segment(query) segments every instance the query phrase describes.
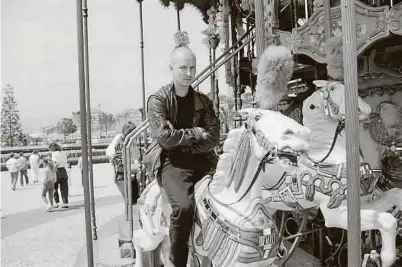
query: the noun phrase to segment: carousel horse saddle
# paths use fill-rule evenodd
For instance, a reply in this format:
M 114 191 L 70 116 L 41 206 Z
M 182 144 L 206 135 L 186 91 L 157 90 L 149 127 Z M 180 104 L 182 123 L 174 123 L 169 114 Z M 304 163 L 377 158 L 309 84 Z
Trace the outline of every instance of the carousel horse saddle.
M 195 241 L 197 246 L 201 246 L 211 260 L 213 260 L 214 266 L 222 266 L 226 259 L 233 258 L 239 248 L 240 252 L 237 261 L 243 263 L 250 263 L 264 260 L 276 256 L 277 249 L 279 246 L 279 234 L 276 227 L 265 229 L 252 229 L 239 227 L 226 220 L 214 203 L 213 197 L 208 190 L 204 190 L 201 198 L 196 207 L 202 211 L 197 214 L 208 214 L 204 220 L 197 217 L 197 223 L 201 229 Z M 243 250 L 240 246 L 248 248 Z
M 346 197 L 347 187 L 347 181 L 346 164 L 317 164 L 306 158 L 302 158 L 301 163 L 303 170 L 300 175 L 301 182 L 306 188 L 305 197 L 312 202 L 316 190 L 319 192 L 331 197 L 328 203 L 328 208 L 337 208 Z M 359 167 L 360 173 L 360 195 L 365 196 L 373 193 L 376 185 L 378 181 L 378 177 L 373 174 L 370 164 L 366 162 L 362 162 Z

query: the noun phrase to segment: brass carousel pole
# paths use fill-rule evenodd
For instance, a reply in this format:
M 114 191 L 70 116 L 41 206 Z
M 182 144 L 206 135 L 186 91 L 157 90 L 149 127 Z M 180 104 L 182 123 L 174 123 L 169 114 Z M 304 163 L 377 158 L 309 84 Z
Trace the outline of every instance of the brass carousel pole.
M 93 250 L 92 236 L 91 229 L 91 223 L 89 191 L 88 176 L 88 155 L 87 136 L 86 113 L 86 107 L 85 80 L 84 57 L 83 32 L 83 25 L 82 0 L 76 0 L 77 24 L 78 55 L 79 83 L 80 108 L 81 130 L 82 159 L 83 171 L 84 203 L 85 224 L 86 232 L 87 263 L 89 267 L 94 267 Z
M 92 151 L 92 145 L 91 120 L 92 122 L 90 99 L 90 93 L 89 70 L 89 60 L 88 37 L 88 25 L 87 23 L 88 19 L 88 15 L 87 0 L 83 0 L 83 29 L 84 55 L 85 77 L 85 82 L 86 104 L 86 109 L 87 113 L 86 120 L 87 118 L 88 146 L 88 156 L 89 178 L 90 206 L 91 219 L 92 223 L 92 231 L 93 239 L 97 241 L 97 230 L 96 221 L 95 204 L 94 189 L 93 174 Z
M 255 23 L 256 39 L 256 43 L 257 57 L 261 56 L 265 49 L 265 37 L 264 30 L 265 32 L 264 17 L 264 0 L 254 0 L 255 10 Z
M 212 62 L 215 63 L 216 59 L 216 50 L 219 44 L 220 40 L 219 36 L 217 34 L 213 34 L 209 39 L 209 43 L 210 51 L 212 51 Z M 219 100 L 217 100 L 218 96 L 216 90 L 216 72 L 214 71 L 211 76 L 211 89 L 212 97 L 216 113 L 217 111 L 218 113 L 218 104 Z M 216 67 L 214 66 L 216 65 L 212 65 L 212 68 Z
M 344 79 L 345 87 L 351 90 L 345 90 L 345 100 L 346 122 L 345 126 L 346 134 L 347 177 L 360 177 L 359 164 L 359 136 L 358 132 L 359 126 L 357 105 L 358 101 L 357 59 L 355 4 L 356 1 L 342 0 L 341 5 L 343 32 L 343 45 Z M 348 266 L 361 266 L 361 227 L 360 222 L 361 218 L 360 209 L 360 179 L 347 179 L 347 219 L 348 229 L 347 233 L 348 247 Z
M 214 104 L 215 96 L 214 83 L 215 83 L 214 79 L 214 75 L 213 72 L 210 78 L 211 95 L 211 99 Z M 210 39 L 208 39 L 209 53 L 209 61 L 212 69 L 214 66 L 215 65 L 211 65 L 215 60 L 215 56 L 213 59 L 212 52 L 212 48 L 210 44 Z

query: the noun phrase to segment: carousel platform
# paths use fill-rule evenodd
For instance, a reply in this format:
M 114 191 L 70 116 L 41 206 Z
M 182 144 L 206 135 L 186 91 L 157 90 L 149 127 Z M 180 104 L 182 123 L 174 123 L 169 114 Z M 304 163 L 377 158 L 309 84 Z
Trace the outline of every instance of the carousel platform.
M 93 245 L 94 255 L 94 266 L 99 267 L 134 267 L 135 263 L 135 259 L 127 258 L 120 258 L 120 251 L 118 242 L 119 232 L 119 222 L 123 220 L 124 214 L 113 219 L 98 229 L 98 240 L 94 241 Z M 282 267 L 315 267 L 321 266 L 318 259 L 303 250 L 298 248 L 295 251 L 291 259 Z M 78 254 L 75 262 L 74 267 L 82 267 L 87 266 L 86 246 L 84 245 L 80 252 Z M 139 227 L 139 224 L 134 221 L 134 227 Z

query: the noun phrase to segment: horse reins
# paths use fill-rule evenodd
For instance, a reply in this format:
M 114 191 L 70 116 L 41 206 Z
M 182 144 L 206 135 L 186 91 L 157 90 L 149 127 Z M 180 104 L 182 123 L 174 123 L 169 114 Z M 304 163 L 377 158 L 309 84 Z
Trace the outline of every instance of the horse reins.
M 344 130 L 345 126 L 345 119 L 343 116 L 342 118 L 339 122 L 334 135 L 333 141 L 329 150 L 327 154 L 321 160 L 317 162 L 313 160 L 309 157 L 308 153 L 306 153 L 307 157 L 316 165 L 318 165 L 327 159 L 332 152 L 332 151 L 334 148 L 337 141 L 337 139 L 341 132 Z
M 214 197 L 213 194 L 211 194 L 212 198 L 217 202 L 222 205 L 233 205 L 242 201 L 247 194 L 248 194 L 255 183 L 261 171 L 261 170 L 265 172 L 265 165 L 268 163 L 272 163 L 272 161 L 276 156 L 275 154 L 271 155 L 271 154 L 273 151 L 271 150 L 267 152 L 260 162 L 256 171 L 250 184 L 246 190 L 240 198 L 236 201 L 232 203 L 224 203 Z M 210 188 L 209 187 L 212 180 L 210 180 L 207 187 L 209 192 L 210 192 Z

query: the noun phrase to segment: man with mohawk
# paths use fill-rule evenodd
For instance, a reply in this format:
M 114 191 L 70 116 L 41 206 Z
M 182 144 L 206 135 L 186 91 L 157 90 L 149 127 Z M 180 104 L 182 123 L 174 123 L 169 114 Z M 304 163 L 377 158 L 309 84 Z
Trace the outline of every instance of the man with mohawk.
M 215 171 L 217 159 L 214 149 L 219 143 L 219 122 L 213 108 L 213 104 L 206 95 L 196 91 L 191 87 L 196 71 L 196 57 L 188 47 L 188 38 L 186 32 L 178 32 L 175 36 L 176 46 L 172 53 L 169 68 L 172 74 L 172 83 L 163 87 L 150 97 L 148 101 L 148 117 L 150 125 L 151 133 L 155 141 L 150 147 L 149 154 L 152 174 L 156 174 L 159 184 L 164 190 L 172 207 L 169 234 L 171 243 L 170 266 L 183 267 L 187 266 L 188 252 L 188 242 L 193 223 L 195 209 L 194 186 L 204 176 Z

